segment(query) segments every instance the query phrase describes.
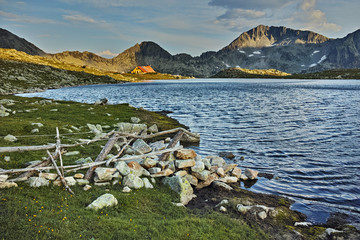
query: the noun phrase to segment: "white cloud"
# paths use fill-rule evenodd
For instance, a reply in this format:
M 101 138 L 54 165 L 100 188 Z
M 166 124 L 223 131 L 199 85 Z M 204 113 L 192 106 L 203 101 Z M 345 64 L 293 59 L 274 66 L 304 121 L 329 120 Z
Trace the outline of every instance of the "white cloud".
M 77 22 L 96 23 L 96 21 L 92 18 L 84 15 L 78 14 L 74 14 L 72 15 L 63 15 L 63 18 L 66 20 Z
M 235 19 L 243 17 L 252 19 L 264 17 L 267 14 L 263 11 L 260 11 L 248 9 L 244 9 L 237 8 L 233 9 L 230 9 L 226 11 L 226 13 L 218 17 L 219 21 L 221 19 Z
M 0 16 L 7 20 L 7 21 L 11 21 L 25 23 L 42 24 L 42 23 L 53 24 L 57 22 L 51 19 L 46 19 L 34 17 L 28 16 L 24 16 L 11 13 L 0 10 Z
M 113 58 L 111 57 L 115 57 L 120 53 L 114 53 L 109 50 L 105 50 L 103 51 L 102 51 L 98 53 L 95 53 L 98 55 L 104 57 L 108 57 Z

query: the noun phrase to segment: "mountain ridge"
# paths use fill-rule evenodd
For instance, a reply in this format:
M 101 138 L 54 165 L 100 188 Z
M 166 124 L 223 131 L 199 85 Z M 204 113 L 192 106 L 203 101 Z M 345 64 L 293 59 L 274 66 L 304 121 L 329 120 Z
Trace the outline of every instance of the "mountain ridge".
M 292 73 L 311 72 L 340 68 L 360 68 L 360 29 L 342 38 L 332 39 L 314 32 L 298 30 L 284 27 L 260 25 L 242 34 L 228 45 L 218 51 L 209 51 L 195 57 L 185 53 L 173 55 L 154 42 L 146 41 L 138 43 L 127 49 L 112 59 L 107 59 L 90 52 L 67 51 L 60 53 L 44 55 L 46 57 L 55 61 L 70 63 L 78 66 L 95 68 L 111 72 L 122 73 L 128 72 L 139 65 L 150 65 L 158 72 L 199 77 L 209 77 L 224 69 L 240 67 L 250 69 L 276 69 L 280 71 Z

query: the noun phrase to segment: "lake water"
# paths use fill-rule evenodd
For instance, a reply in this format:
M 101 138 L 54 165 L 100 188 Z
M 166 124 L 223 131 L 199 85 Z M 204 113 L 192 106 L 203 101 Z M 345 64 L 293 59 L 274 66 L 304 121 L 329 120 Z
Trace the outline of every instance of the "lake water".
M 307 214 L 309 222 L 324 223 L 331 212 L 342 212 L 350 215 L 353 223 L 360 223 L 360 80 L 299 80 L 221 79 L 195 79 L 197 80 L 163 81 L 110 85 L 88 86 L 58 89 L 34 94 L 21 94 L 25 96 L 37 96 L 54 99 L 93 103 L 97 100 L 106 97 L 111 104 L 124 103 L 154 111 L 167 110 L 174 111 L 170 116 L 189 126 L 191 130 L 201 134 L 201 144 L 195 148 L 202 156 L 215 155 L 222 151 L 231 151 L 236 155 L 235 162 L 244 168 L 248 167 L 276 175 L 271 181 L 261 177 L 250 189 L 251 191 L 283 195 L 296 201 L 292 208 Z M 246 157 L 242 162 L 240 156 Z

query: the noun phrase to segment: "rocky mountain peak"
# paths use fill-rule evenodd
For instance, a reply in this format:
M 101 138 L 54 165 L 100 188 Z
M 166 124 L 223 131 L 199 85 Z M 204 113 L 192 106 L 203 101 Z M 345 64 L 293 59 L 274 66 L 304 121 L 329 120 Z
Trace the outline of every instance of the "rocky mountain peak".
M 0 28 L 0 48 L 14 49 L 20 51 L 24 52 L 30 55 L 44 55 L 45 53 L 44 51 L 34 45 L 23 38 L 21 38 L 14 34 L 4 29 Z
M 224 49 L 228 50 L 232 50 L 244 48 L 260 48 L 279 45 L 283 46 L 287 45 L 296 44 L 316 44 L 325 42 L 329 40 L 329 38 L 319 34 L 309 31 L 296 30 L 288 28 L 282 26 L 278 27 L 260 25 L 248 31 L 243 33 L 236 39 Z

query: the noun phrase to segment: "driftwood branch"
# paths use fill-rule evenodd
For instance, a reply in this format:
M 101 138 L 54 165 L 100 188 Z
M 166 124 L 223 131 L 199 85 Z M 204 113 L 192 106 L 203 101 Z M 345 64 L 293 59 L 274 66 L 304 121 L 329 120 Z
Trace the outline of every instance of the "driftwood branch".
M 63 162 L 61 152 L 61 143 L 59 131 L 58 127 L 56 127 L 56 140 L 57 138 L 56 145 L 56 154 L 58 154 L 59 155 L 60 165 L 62 176 L 64 176 Z
M 118 153 L 118 154 L 108 160 L 107 159 L 106 166 L 109 166 L 110 163 L 116 159 L 121 156 L 121 155 L 129 145 L 134 139 L 129 139 L 131 140 L 127 141 Z
M 110 152 L 112 148 L 115 145 L 116 141 L 121 137 L 116 133 L 112 135 L 97 157 L 95 161 L 96 162 L 100 162 L 104 160 L 109 152 Z M 89 168 L 84 178 L 84 179 L 89 180 L 90 180 L 92 176 L 94 171 L 95 171 L 95 167 L 90 167 L 92 168 Z
M 55 168 L 58 175 L 66 190 L 70 192 L 70 193 L 74 195 L 74 193 L 68 185 L 65 179 L 64 180 L 64 176 L 61 173 L 58 167 L 57 166 L 56 162 L 49 151 L 47 149 L 47 152 L 53 164 L 54 168 Z
M 146 158 L 152 156 L 160 155 L 167 152 L 171 152 L 179 150 L 183 148 L 182 146 L 180 146 L 170 149 L 165 149 L 160 151 L 148 153 L 147 154 L 132 156 L 131 157 L 115 159 L 113 162 L 124 161 L 128 161 L 141 158 L 141 159 Z M 4 170 L 0 171 L 0 174 L 11 174 L 24 172 L 33 171 L 48 170 L 52 170 L 56 168 L 54 167 L 35 167 L 33 168 L 14 169 L 8 170 Z M 99 166 L 104 164 L 108 161 L 100 161 L 102 162 L 97 162 L 81 164 L 72 165 L 64 166 L 64 169 L 72 169 L 67 171 L 65 172 L 71 172 L 75 168 L 82 169 Z
M 180 140 L 184 133 L 181 129 L 174 137 L 169 144 L 168 143 L 167 149 L 174 148 L 176 145 Z M 164 153 L 160 156 L 159 161 L 165 161 L 168 157 L 171 154 L 168 152 L 166 153 Z

